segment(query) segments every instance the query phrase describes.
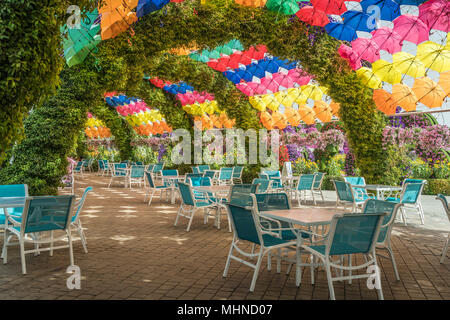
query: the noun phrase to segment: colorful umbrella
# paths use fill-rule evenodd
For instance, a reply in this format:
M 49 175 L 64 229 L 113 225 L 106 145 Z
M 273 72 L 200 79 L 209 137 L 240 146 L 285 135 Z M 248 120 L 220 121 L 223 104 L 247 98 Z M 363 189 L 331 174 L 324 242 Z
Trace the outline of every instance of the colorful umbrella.
M 374 74 L 375 74 L 383 81 L 393 84 L 400 83 L 402 78 L 402 74 L 401 73 L 393 64 L 381 59 L 372 64 L 372 69 Z
M 417 57 L 410 54 L 406 52 L 398 52 L 393 55 L 393 64 L 401 73 L 406 74 L 414 78 L 416 78 L 424 76 L 426 71 L 425 67 L 421 61 Z
M 353 51 L 357 54 L 358 59 L 363 59 L 372 63 L 380 59 L 380 48 L 377 42 L 376 42 L 371 39 L 363 38 L 359 38 L 351 42 Z
M 372 36 L 372 41 L 378 44 L 379 48 L 388 52 L 391 54 L 401 51 L 402 47 L 402 36 L 395 31 L 386 27 L 377 29 L 371 32 Z
M 392 90 L 391 98 L 394 104 L 399 106 L 406 111 L 414 111 L 416 108 L 416 104 L 418 100 L 415 94 L 409 86 L 402 84 L 394 84 Z
M 445 91 L 435 82 L 431 79 L 427 77 L 423 77 L 415 80 L 414 84 L 412 89 L 416 95 L 418 99 L 418 101 L 430 108 L 441 107 L 446 95 Z
M 370 17 L 369 15 L 363 12 L 350 10 L 351 11 L 347 11 L 341 16 L 344 22 L 343 21 L 344 24 L 349 26 L 358 31 L 361 31 L 370 32 L 374 29 L 369 26 L 369 25 L 368 21 Z
M 329 24 L 325 25 L 325 29 L 328 34 L 336 39 L 350 42 L 356 39 L 357 37 L 356 29 L 355 29 L 349 25 L 343 23 L 331 22 Z
M 440 76 L 438 84 L 439 84 L 446 94 L 447 96 L 450 95 L 450 72 L 445 72 L 447 73 L 441 73 Z
M 338 49 L 338 52 L 341 57 L 347 60 L 351 68 L 354 70 L 361 68 L 361 60 L 357 53 L 350 47 L 342 43 Z
M 286 117 L 286 118 L 290 125 L 295 127 L 299 125 L 301 120 L 301 116 L 299 115 L 298 111 L 289 106 L 288 106 L 286 107 L 285 108 L 284 113 Z
M 356 71 L 356 73 L 359 79 L 361 79 L 362 83 L 368 87 L 374 89 L 376 89 L 381 88 L 382 84 L 381 80 L 372 72 L 372 70 L 366 67 L 362 67 Z
M 307 97 L 307 99 L 317 100 L 321 100 L 324 93 L 323 92 L 318 86 L 310 84 L 303 86 L 301 86 L 301 95 Z
M 294 14 L 300 9 L 296 0 L 267 0 L 266 5 L 266 6 L 269 10 L 273 11 L 287 15 L 292 15 Z
M 155 11 L 159 10 L 164 7 L 164 6 L 170 2 L 169 0 L 139 0 L 136 11 L 137 17 L 141 17 Z
M 103 40 L 116 37 L 118 35 L 128 29 L 131 24 L 137 21 L 136 13 L 132 11 L 138 4 L 138 0 L 103 0 L 99 6 L 98 10 L 101 17 L 101 37 Z
M 418 44 L 428 40 L 429 36 L 429 30 L 426 24 L 416 16 L 408 14 L 404 14 L 399 17 L 393 21 L 394 25 L 394 31 L 400 35 L 402 40 L 406 40 Z
M 335 116 L 338 116 L 339 111 L 340 107 L 340 104 L 336 102 L 332 101 L 329 106 L 330 106 L 331 110 L 332 110 L 332 114 Z
M 423 62 L 425 66 L 440 73 L 450 71 L 450 51 L 445 49 L 444 47 L 430 41 L 428 41 L 421 44 L 417 47 L 417 57 Z
M 288 124 L 286 116 L 278 111 L 274 111 L 272 114 L 272 116 L 273 126 L 278 128 L 278 129 L 282 130 L 287 127 L 287 123 Z
M 450 6 L 448 0 L 433 0 L 419 6 L 419 19 L 423 21 L 428 27 L 430 29 L 440 30 L 446 32 L 450 32 Z
M 311 107 L 301 104 L 298 107 L 298 112 L 300 116 L 302 121 L 309 125 L 315 124 L 315 114 L 314 110 Z
M 313 7 L 327 14 L 338 15 L 340 15 L 346 12 L 347 10 L 344 0 L 309 0 Z
M 373 99 L 376 105 L 377 109 L 386 114 L 387 115 L 394 115 L 396 112 L 397 105 L 396 105 L 391 97 L 391 94 L 383 89 L 375 89 L 373 93 Z
M 275 128 L 274 127 L 272 117 L 267 111 L 262 111 L 260 115 L 260 119 L 262 124 L 267 130 L 271 130 Z
M 235 3 L 238 4 L 245 6 L 252 7 L 262 7 L 266 5 L 267 0 L 235 0 Z
M 323 27 L 329 23 L 330 23 L 330 21 L 326 13 L 315 7 L 309 6 L 305 6 L 300 9 L 296 14 L 296 15 L 300 20 L 305 22 L 313 26 L 318 26 Z
M 313 109 L 315 113 L 316 118 L 318 118 L 321 122 L 326 123 L 331 121 L 332 119 L 332 110 L 328 104 L 325 102 L 320 100 L 314 102 L 314 106 Z
M 369 7 L 374 6 L 378 7 L 380 13 L 379 20 L 392 21 L 401 15 L 400 6 L 396 1 L 390 0 L 362 0 L 360 4 L 364 12 L 368 12 Z

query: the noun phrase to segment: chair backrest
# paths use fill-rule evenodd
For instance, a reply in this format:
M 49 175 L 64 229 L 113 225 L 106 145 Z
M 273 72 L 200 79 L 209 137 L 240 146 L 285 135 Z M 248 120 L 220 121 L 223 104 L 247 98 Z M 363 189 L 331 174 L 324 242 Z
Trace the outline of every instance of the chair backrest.
M 331 222 L 328 239 L 325 252 L 326 255 L 341 255 L 363 253 L 371 253 L 377 241 L 379 232 L 384 215 L 383 213 L 363 214 L 358 214 L 353 213 L 349 214 L 338 214 L 334 216 Z
M 57 230 L 65 230 L 69 227 L 75 196 L 73 195 L 66 195 L 62 196 L 54 196 L 34 197 L 30 197 L 26 199 L 22 221 L 21 234 Z
M 103 160 L 98 160 L 98 165 L 100 170 L 104 170 L 105 166 L 104 168 L 104 164 Z
M 160 171 L 162 172 L 162 176 L 178 176 L 178 170 L 174 169 L 170 169 L 168 170 L 164 170 Z
M 132 165 L 131 168 L 130 177 L 135 178 L 143 178 L 144 176 L 145 166 L 143 165 Z
M 203 174 L 204 177 L 208 177 L 212 179 L 215 177 L 215 171 L 209 170 L 205 170 Z
M 241 166 L 236 166 L 234 167 L 233 168 L 232 173 L 232 177 L 235 178 L 241 178 L 243 170 L 243 167 Z
M 191 178 L 196 177 L 203 177 L 203 174 L 199 173 L 187 173 L 186 176 L 186 181 Z
M 155 165 L 154 164 L 150 164 L 146 166 L 146 170 L 145 171 L 153 172 L 153 169 Z
M 281 177 L 281 172 L 279 171 L 268 170 L 264 170 L 263 172 L 262 170 L 262 174 L 266 174 L 269 178 L 277 178 Z
M 209 177 L 201 177 L 194 176 L 196 177 L 187 177 L 186 182 L 190 184 L 192 186 L 211 186 L 211 181 Z
M 158 173 L 162 170 L 163 170 L 164 166 L 164 163 L 158 163 L 154 165 L 152 172 L 157 174 Z
M 247 201 L 248 205 L 252 205 L 248 202 L 252 199 L 250 199 L 250 194 L 256 193 L 258 188 L 258 184 L 239 184 L 235 185 L 231 185 L 231 189 L 229 201 L 232 204 L 239 204 L 241 205 Z
M 182 202 L 186 205 L 194 206 L 195 204 L 194 196 L 190 185 L 187 184 L 179 181 L 178 186 L 180 193 Z
M 288 196 L 285 192 L 280 192 L 278 193 L 273 193 L 255 194 L 256 204 L 257 204 L 257 208 L 259 212 L 264 211 L 283 210 L 292 208 Z
M 79 171 L 79 169 L 80 171 L 83 165 L 83 162 L 82 161 L 78 161 L 75 167 L 75 170 Z
M 344 177 L 345 182 L 347 182 L 351 184 L 353 186 L 365 186 L 366 184 L 364 177 Z
M 258 189 L 258 193 L 265 193 L 271 190 L 270 189 L 270 188 L 273 181 L 271 180 L 259 178 L 255 178 L 252 182 L 252 184 L 257 184 L 259 185 Z
M 74 205 L 76 210 L 74 215 L 72 219 L 74 220 L 72 221 L 76 221 L 79 219 L 79 215 L 82 209 L 88 193 L 94 189 L 90 186 L 86 188 L 80 200 Z
M 84 167 L 88 167 L 90 162 L 90 160 L 88 159 L 84 159 L 82 162 L 82 163 Z
M 209 170 L 210 168 L 210 166 L 208 165 L 199 165 L 198 168 L 200 173 L 202 173 L 206 170 Z
M 297 184 L 297 190 L 312 190 L 312 189 L 314 185 L 316 174 L 301 174 Z
M 320 189 L 322 185 L 324 177 L 325 177 L 325 173 L 319 172 L 316 173 L 316 176 L 314 181 L 314 185 L 313 188 L 316 189 Z
M 406 184 L 407 183 L 425 183 L 426 185 L 427 181 L 428 180 L 421 179 L 417 179 L 405 178 L 403 181 L 402 185 Z
M 151 188 L 155 188 L 154 180 L 153 179 L 152 172 L 148 171 L 145 171 L 145 175 L 147 178 L 148 184 L 149 182 L 149 187 Z
M 333 184 L 334 184 L 338 199 L 341 201 L 348 201 L 353 203 L 355 201 L 353 191 L 349 182 L 333 180 Z
M 114 166 L 114 176 L 124 176 L 126 175 L 126 171 L 120 169 L 126 169 L 127 167 L 127 163 L 123 163 L 123 162 L 121 163 L 115 163 Z
M 404 203 L 413 204 L 417 202 L 424 186 L 424 184 L 422 183 L 406 183 L 403 187 L 402 193 L 400 197 L 400 203 Z
M 193 174 L 201 174 L 201 173 L 198 167 L 194 166 L 192 168 Z
M 233 168 L 221 168 L 219 174 L 219 180 L 228 180 L 232 179 Z
M 5 197 L 27 197 L 28 195 L 28 186 L 25 184 L 18 184 L 14 185 L 0 185 L 0 198 Z M 18 208 L 8 208 L 8 213 L 11 214 L 22 214 L 23 210 L 24 209 L 20 207 Z M 1 208 L 0 210 L 0 214 L 3 214 L 3 210 Z
M 136 165 L 142 166 L 143 164 L 143 162 L 141 161 L 136 161 L 135 164 Z
M 379 243 L 383 243 L 390 235 L 397 213 L 402 204 L 398 204 L 394 202 L 373 199 L 369 199 L 364 203 L 363 213 L 373 214 L 376 213 L 381 213 L 385 214 L 377 241 Z
M 238 239 L 243 240 L 249 241 L 253 243 L 260 244 L 262 243 L 262 238 L 258 220 L 259 218 L 254 216 L 255 214 L 252 209 L 252 206 L 239 205 L 230 203 L 226 205 L 231 223 L 232 227 L 234 231 L 234 237 Z M 252 203 L 250 195 L 250 200 L 245 199 L 244 203 Z
M 446 198 L 443 194 L 438 194 L 436 197 L 436 199 L 441 201 L 443 205 L 445 211 L 448 217 L 448 218 L 450 222 L 450 209 L 449 204 Z

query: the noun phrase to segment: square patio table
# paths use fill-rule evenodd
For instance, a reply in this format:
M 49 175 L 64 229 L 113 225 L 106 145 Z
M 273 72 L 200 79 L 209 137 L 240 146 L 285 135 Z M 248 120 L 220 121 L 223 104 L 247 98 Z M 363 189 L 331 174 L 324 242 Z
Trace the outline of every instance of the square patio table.
M 177 180 L 181 180 L 183 181 L 185 180 L 185 176 L 184 175 L 180 175 L 176 176 L 177 175 L 172 175 L 164 176 L 163 175 L 159 176 L 163 181 L 165 180 L 169 185 L 171 189 L 171 204 L 174 204 L 175 202 L 175 183 Z
M 389 197 L 394 193 L 400 192 L 402 191 L 402 187 L 397 186 L 381 185 L 377 184 L 371 185 L 373 184 L 367 184 L 369 185 L 361 186 L 354 186 L 357 187 L 361 187 L 366 189 L 367 190 L 372 190 L 376 191 L 376 198 L 380 200 L 383 200 Z

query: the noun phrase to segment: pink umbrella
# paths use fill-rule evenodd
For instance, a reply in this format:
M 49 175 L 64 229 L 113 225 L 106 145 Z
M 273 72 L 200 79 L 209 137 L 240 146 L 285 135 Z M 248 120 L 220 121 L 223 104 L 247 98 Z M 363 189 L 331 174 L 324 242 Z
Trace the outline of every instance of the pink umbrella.
M 446 32 L 450 32 L 450 3 L 445 0 L 436 0 L 434 1 L 430 1 L 420 6 L 419 7 L 419 17 L 427 26 L 431 31 L 431 29 L 440 30 Z
M 314 8 L 321 10 L 327 14 L 329 14 L 340 15 L 347 11 L 346 4 L 345 6 L 344 0 L 312 0 L 310 1 Z
M 398 33 L 401 37 L 402 41 L 405 40 L 418 44 L 428 40 L 429 36 L 429 29 L 427 25 L 421 20 L 416 16 L 411 15 L 407 14 L 403 14 L 405 15 L 400 16 L 393 21 L 394 25 L 394 31 Z
M 265 77 L 261 79 L 261 86 L 270 91 L 273 93 L 279 91 L 279 88 L 280 84 L 274 79 Z
M 188 105 L 187 100 L 186 94 L 183 94 L 179 93 L 175 96 L 177 96 L 177 98 L 180 102 L 182 106 L 186 105 L 187 103 Z
M 294 87 L 294 82 L 292 78 L 288 75 L 281 73 L 274 73 L 273 76 L 273 80 L 274 80 L 279 83 L 279 90 L 283 90 Z
M 240 84 L 236 84 L 236 88 L 246 95 L 248 96 L 252 96 L 255 95 L 255 89 L 250 86 L 248 86 L 248 83 L 238 83 Z
M 371 40 L 377 44 L 379 48 L 388 52 L 391 54 L 401 51 L 402 45 L 402 36 L 392 29 L 386 28 L 388 27 L 384 27 L 378 29 L 371 32 L 372 36 Z
M 352 42 L 352 48 L 357 55 L 359 59 L 363 59 L 368 61 L 372 63 L 380 59 L 380 48 L 376 42 L 370 39 L 364 38 L 359 38 L 353 41 Z
M 338 50 L 339 55 L 343 58 L 347 60 L 351 68 L 354 70 L 361 68 L 361 61 L 357 54 L 354 52 L 352 48 L 346 45 L 342 44 L 341 45 Z

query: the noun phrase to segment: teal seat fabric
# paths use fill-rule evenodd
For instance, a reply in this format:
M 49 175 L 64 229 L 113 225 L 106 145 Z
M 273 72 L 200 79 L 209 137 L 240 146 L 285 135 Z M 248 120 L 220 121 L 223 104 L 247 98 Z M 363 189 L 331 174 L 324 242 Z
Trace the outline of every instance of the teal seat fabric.
M 424 183 L 407 183 L 403 186 L 403 190 L 401 195 L 400 198 L 398 198 L 390 197 L 385 200 L 390 201 L 397 203 L 410 204 L 416 204 L 418 201 L 423 188 Z
M 263 234 L 262 236 L 264 244 L 264 246 L 269 247 L 277 245 L 284 244 L 290 241 L 290 240 L 281 239 L 277 237 L 267 234 Z
M 27 185 L 23 184 L 18 184 L 16 185 L 0 185 L 0 198 L 3 197 L 24 197 L 28 196 L 28 190 Z M 21 216 L 23 212 L 23 208 L 22 207 L 19 207 L 15 208 L 7 208 L 8 215 L 12 215 L 16 217 L 20 217 Z M 5 222 L 4 209 L 0 209 L 0 224 L 4 224 Z
M 389 226 L 387 226 L 391 218 L 397 204 L 395 202 L 372 199 L 367 201 L 364 207 L 363 213 L 375 214 L 373 213 L 384 213 L 385 215 L 383 219 L 382 226 L 378 237 L 377 242 L 380 243 L 384 242 L 386 239 Z
M 208 165 L 200 165 L 199 164 L 198 169 L 200 173 L 204 173 L 205 170 L 209 170 L 210 168 L 210 166 Z
M 325 173 L 320 172 L 316 172 L 315 174 L 316 176 L 314 182 L 313 188 L 319 188 L 321 184 L 321 182 L 323 178 L 325 175 Z
M 306 190 L 310 190 L 313 188 L 316 174 L 302 174 L 297 185 L 297 189 L 295 190 L 301 191 Z
M 259 184 L 258 191 L 258 193 L 266 193 L 268 190 L 270 182 L 270 180 L 266 179 L 259 178 L 255 178 L 252 182 L 252 184 Z

